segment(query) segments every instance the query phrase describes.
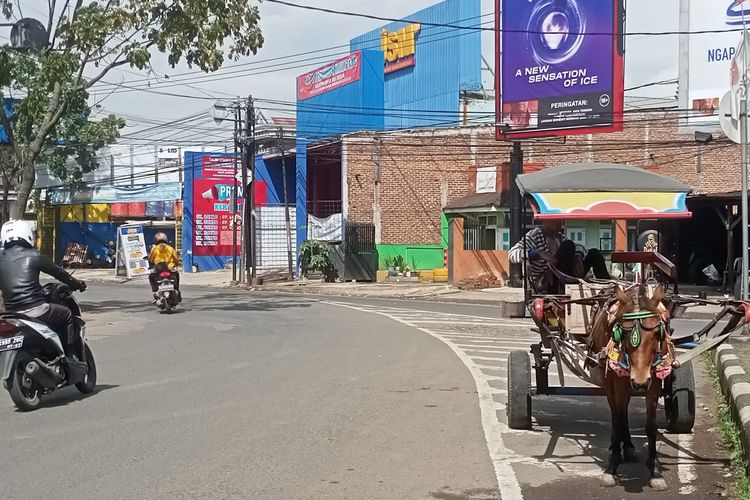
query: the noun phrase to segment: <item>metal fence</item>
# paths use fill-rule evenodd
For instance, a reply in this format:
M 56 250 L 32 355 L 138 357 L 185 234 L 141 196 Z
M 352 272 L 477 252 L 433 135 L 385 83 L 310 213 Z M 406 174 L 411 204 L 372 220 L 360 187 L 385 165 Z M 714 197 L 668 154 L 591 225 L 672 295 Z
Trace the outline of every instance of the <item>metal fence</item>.
M 295 235 L 296 221 L 296 210 L 295 205 L 288 205 L 290 222 L 288 232 L 286 220 L 285 205 L 268 205 L 256 208 L 256 246 L 257 268 L 261 270 L 286 270 L 288 266 L 288 253 L 291 245 L 293 267 L 296 260 L 296 239 Z
M 342 213 L 342 207 L 343 205 L 341 200 L 324 200 L 320 201 L 307 201 L 307 213 L 319 218 L 324 218 L 332 216 L 332 215 Z
M 464 239 L 463 246 L 464 250 L 476 251 L 481 250 L 493 249 L 489 247 L 489 238 L 487 237 L 488 229 L 486 225 L 467 219 L 464 223 Z

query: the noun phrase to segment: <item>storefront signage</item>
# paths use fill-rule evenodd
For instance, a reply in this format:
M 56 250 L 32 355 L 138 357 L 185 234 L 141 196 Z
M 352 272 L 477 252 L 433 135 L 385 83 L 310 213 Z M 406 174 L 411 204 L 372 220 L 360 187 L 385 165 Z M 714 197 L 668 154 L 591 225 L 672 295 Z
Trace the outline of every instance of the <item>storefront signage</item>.
M 149 267 L 148 260 L 148 254 L 145 241 L 144 231 L 142 226 L 122 226 L 119 228 L 120 242 L 120 255 L 125 265 L 128 278 L 132 278 L 147 275 Z
M 194 179 L 193 186 L 194 236 L 193 247 L 193 256 L 229 256 L 233 254 L 232 247 L 234 235 L 234 222 L 239 222 L 243 209 L 242 193 L 239 185 L 231 181 L 200 179 Z M 232 193 L 236 186 L 238 190 L 237 211 L 233 218 L 232 205 Z M 237 234 L 237 247 L 239 253 L 240 245 L 241 231 L 238 227 Z
M 231 179 L 235 178 L 235 163 L 232 157 L 224 155 L 225 156 L 204 156 L 202 159 L 202 166 L 203 178 L 222 179 Z
M 416 65 L 416 38 L 421 28 L 420 24 L 415 23 L 393 32 L 383 29 L 381 33 L 381 49 L 383 50 L 385 59 L 385 73 L 387 74 Z
M 555 0 L 532 0 L 528 1 L 504 2 L 501 17 L 502 56 L 501 87 L 498 91 L 502 98 L 498 119 L 507 135 L 554 135 L 578 133 L 609 132 L 622 129 L 622 58 L 619 52 L 617 32 L 620 25 L 619 0 L 578 0 L 574 2 L 559 2 Z
M 152 201 L 172 201 L 182 199 L 182 182 L 166 182 L 163 183 L 129 187 L 125 186 L 98 186 L 72 190 L 65 188 L 49 189 L 48 194 L 48 204 L 55 205 L 92 204 L 132 203 Z
M 355 52 L 344 58 L 317 69 L 309 73 L 302 75 L 297 78 L 298 88 L 298 100 L 302 100 L 317 96 L 354 82 L 360 80 L 361 76 L 361 52 Z

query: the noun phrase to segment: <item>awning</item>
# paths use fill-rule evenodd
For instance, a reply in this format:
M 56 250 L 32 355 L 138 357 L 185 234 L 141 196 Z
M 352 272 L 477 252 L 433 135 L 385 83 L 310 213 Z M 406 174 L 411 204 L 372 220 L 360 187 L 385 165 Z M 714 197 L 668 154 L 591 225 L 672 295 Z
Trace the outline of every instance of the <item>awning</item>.
M 137 186 L 102 186 L 88 187 L 81 189 L 69 189 L 63 188 L 48 190 L 48 204 L 53 205 L 100 204 L 159 201 L 173 201 L 182 199 L 182 182 L 169 182 Z
M 517 182 L 522 194 L 531 199 L 536 220 L 558 219 L 562 220 L 621 219 L 662 219 L 689 218 L 692 214 L 687 210 L 686 199 L 691 187 L 668 177 L 640 168 L 614 164 L 587 163 L 548 168 L 544 170 L 519 176 Z
M 467 213 L 490 212 L 505 211 L 509 210 L 509 205 L 507 199 L 507 192 L 490 192 L 486 193 L 479 193 L 467 196 L 454 201 L 446 205 L 443 210 L 444 213 Z

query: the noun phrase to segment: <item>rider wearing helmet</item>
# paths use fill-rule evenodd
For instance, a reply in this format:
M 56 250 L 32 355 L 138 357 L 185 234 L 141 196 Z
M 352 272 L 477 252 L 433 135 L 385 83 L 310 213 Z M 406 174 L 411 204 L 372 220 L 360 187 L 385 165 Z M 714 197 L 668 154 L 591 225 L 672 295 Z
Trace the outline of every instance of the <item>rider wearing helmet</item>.
M 154 296 L 154 303 L 158 298 L 157 274 L 163 271 L 168 270 L 172 271 L 174 278 L 174 285 L 177 296 L 181 301 L 181 294 L 179 288 L 179 273 L 175 270 L 179 265 L 180 261 L 179 257 L 175 249 L 169 244 L 167 234 L 160 232 L 155 235 L 154 243 L 149 256 L 149 261 L 154 271 L 149 275 L 149 280 Z
M 72 313 L 66 306 L 48 303 L 39 280 L 41 272 L 47 274 L 68 285 L 71 289 L 83 291 L 87 288 L 85 283 L 74 278 L 67 272 L 39 254 L 35 247 L 34 230 L 31 221 L 11 221 L 4 223 L 0 232 L 0 242 L 4 248 L 0 252 L 0 286 L 6 310 L 34 318 L 48 325 L 60 335 L 66 356 L 76 356 L 81 359 L 80 344 L 77 340 Z

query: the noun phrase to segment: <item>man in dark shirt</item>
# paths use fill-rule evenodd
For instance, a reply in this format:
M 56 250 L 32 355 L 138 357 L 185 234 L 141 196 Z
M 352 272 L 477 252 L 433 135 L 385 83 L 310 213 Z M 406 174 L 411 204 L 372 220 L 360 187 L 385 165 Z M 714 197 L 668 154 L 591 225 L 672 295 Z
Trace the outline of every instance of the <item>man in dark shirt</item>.
M 81 281 L 77 280 L 64 270 L 39 254 L 34 247 L 35 238 L 32 224 L 26 221 L 9 221 L 2 226 L 0 238 L 3 248 L 0 252 L 0 286 L 6 310 L 34 318 L 48 325 L 60 335 L 66 356 L 77 355 L 80 360 L 82 354 L 75 352 L 76 336 L 72 313 L 66 306 L 47 303 L 39 278 L 42 272 L 51 276 L 66 284 L 75 290 L 85 290 L 85 284 Z

